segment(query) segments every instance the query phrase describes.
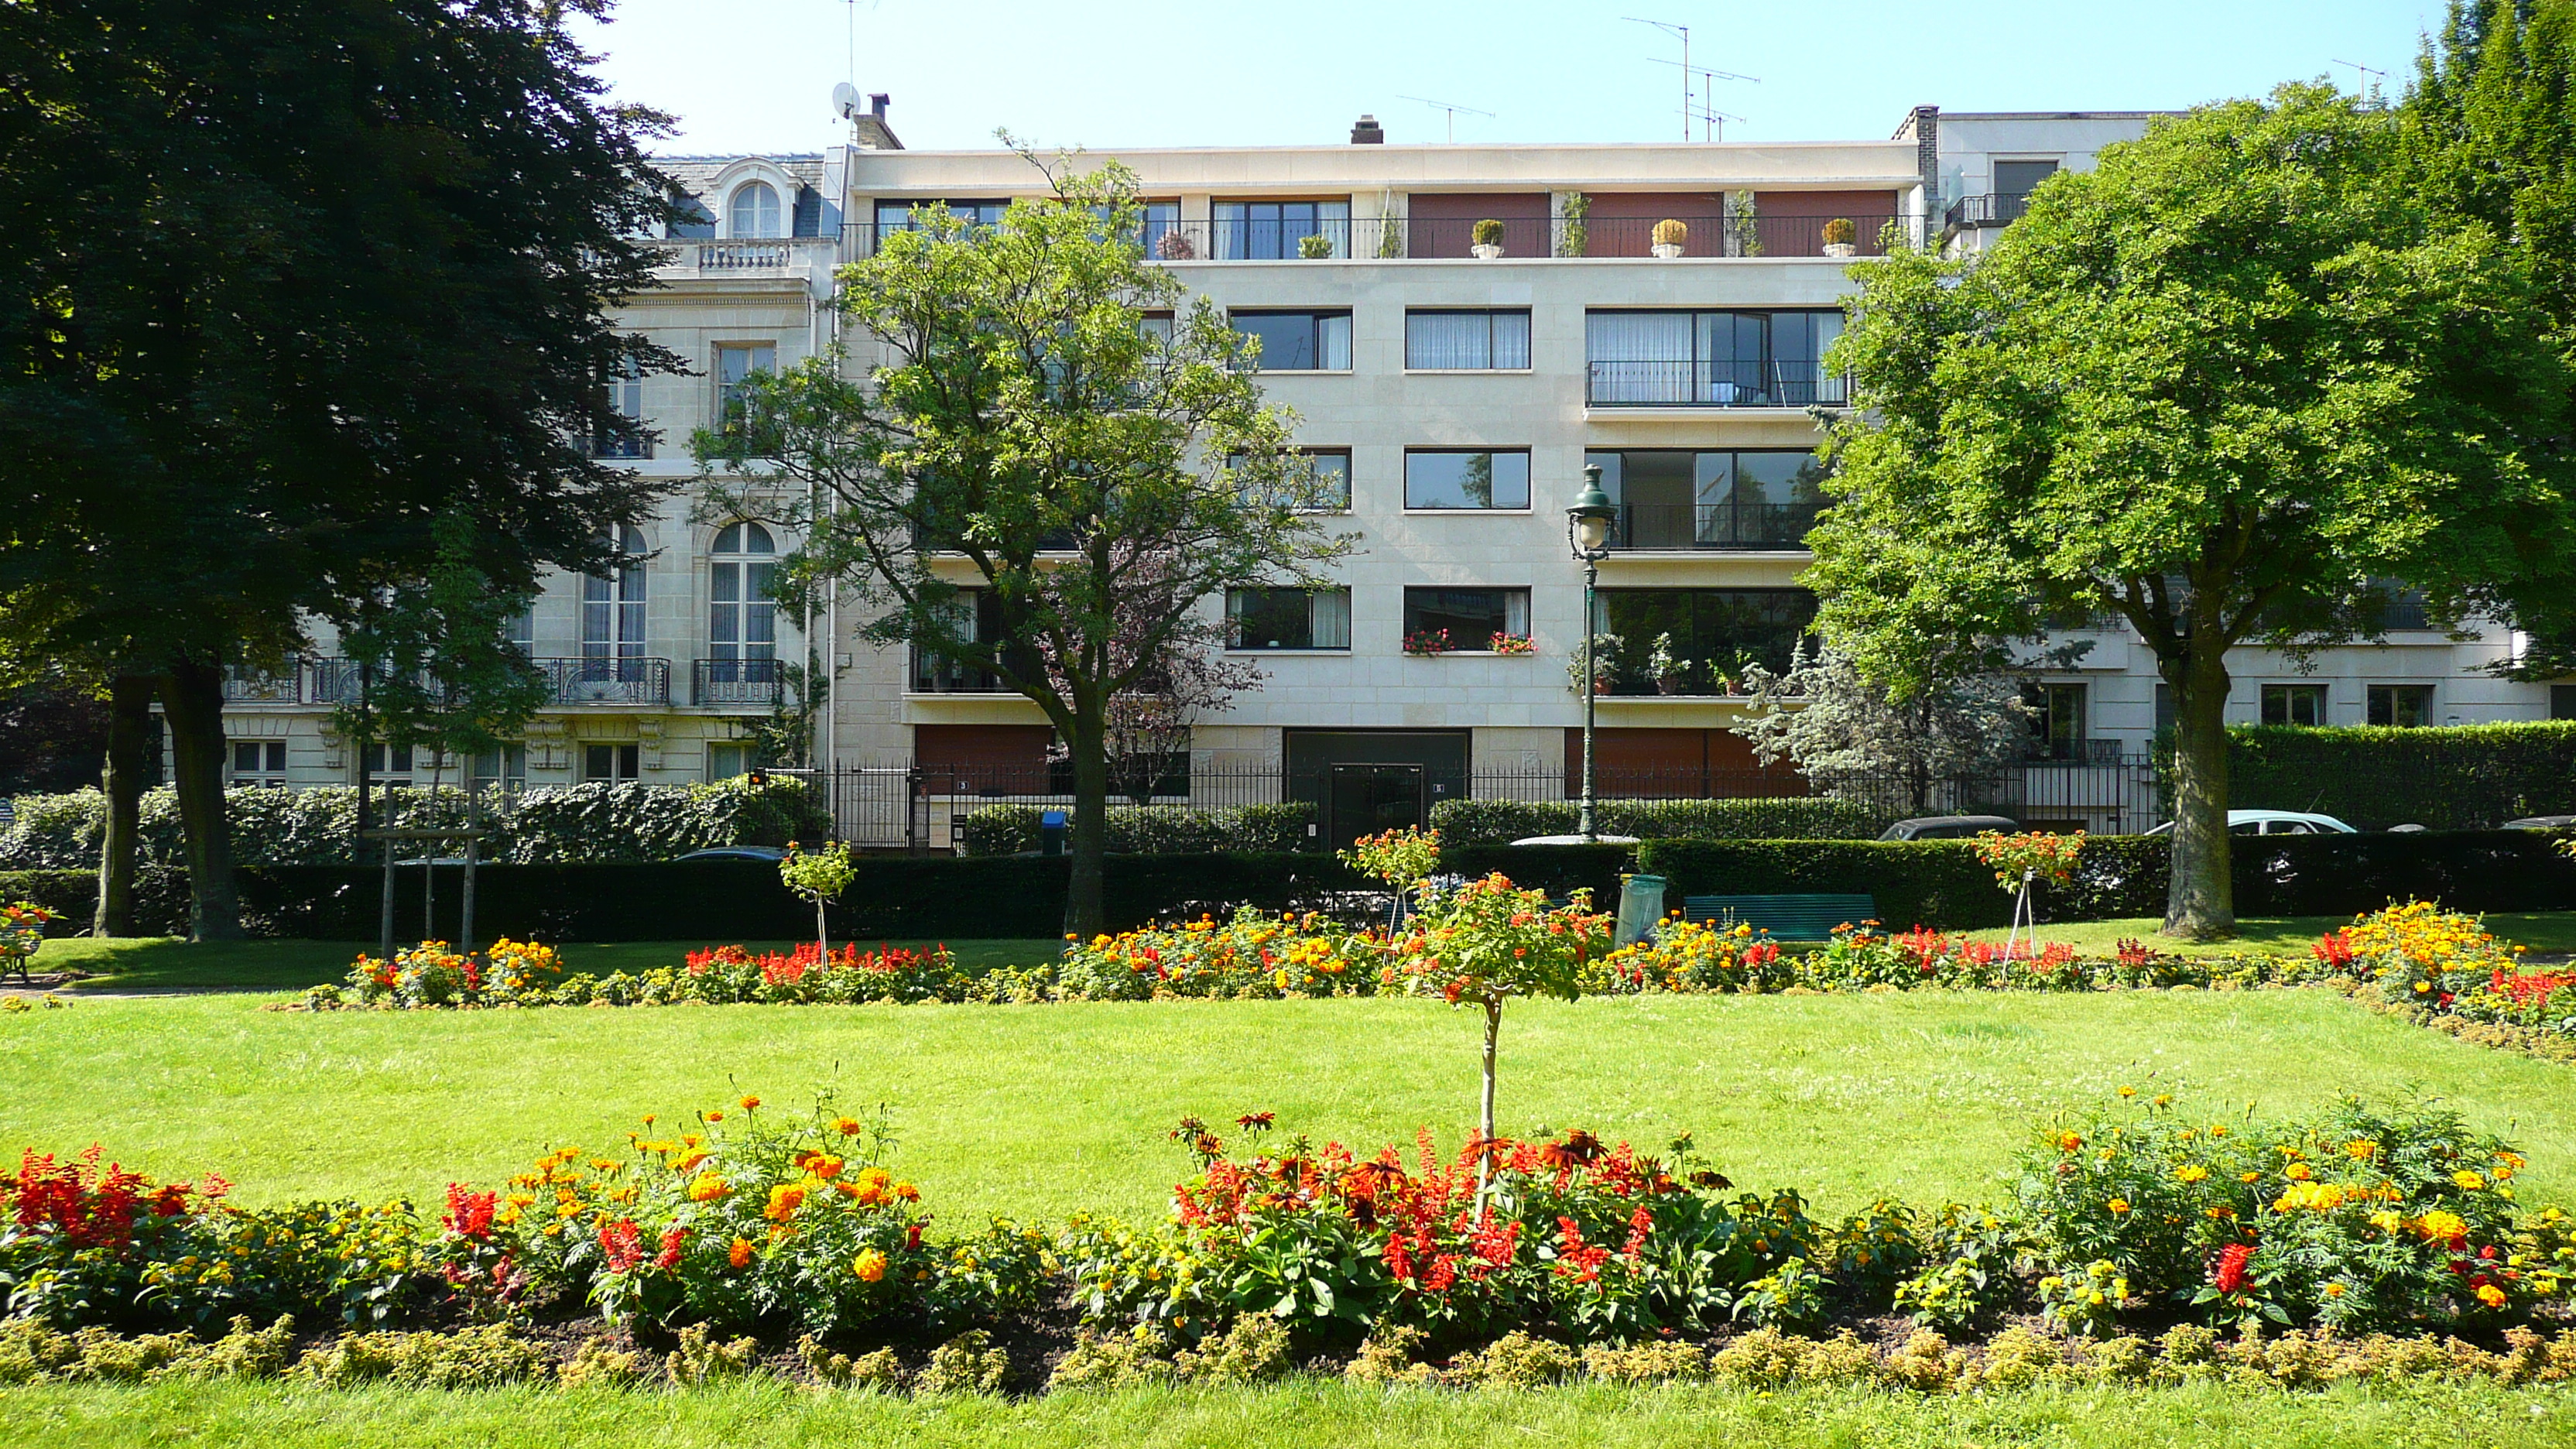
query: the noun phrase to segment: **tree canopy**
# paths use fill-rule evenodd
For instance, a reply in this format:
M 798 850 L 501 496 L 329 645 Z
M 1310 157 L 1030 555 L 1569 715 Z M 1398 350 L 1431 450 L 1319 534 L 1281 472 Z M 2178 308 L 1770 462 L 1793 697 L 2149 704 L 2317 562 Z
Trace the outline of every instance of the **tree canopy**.
M 2373 633 L 2393 586 L 2421 590 L 2435 614 L 2456 619 L 2568 583 L 2576 542 L 2567 457 L 2547 443 L 2566 428 L 2567 373 L 2545 337 L 2528 263 L 2485 225 L 2448 218 L 2402 184 L 2397 120 L 2320 87 L 2298 85 L 2156 122 L 2143 140 L 2105 149 L 2096 172 L 2055 176 L 2031 195 L 2029 213 L 1973 262 L 1910 255 L 1867 264 L 1834 363 L 1852 370 L 1856 405 L 1830 431 L 1832 507 L 1812 537 L 1822 630 L 1868 674 L 1904 695 L 1941 677 L 1965 639 L 1997 648 L 2069 613 L 2117 616 L 2139 631 L 2176 705 L 2177 856 L 2166 930 L 2197 935 L 2229 930 L 2224 721 L 2230 645 L 2265 642 L 2296 649 Z

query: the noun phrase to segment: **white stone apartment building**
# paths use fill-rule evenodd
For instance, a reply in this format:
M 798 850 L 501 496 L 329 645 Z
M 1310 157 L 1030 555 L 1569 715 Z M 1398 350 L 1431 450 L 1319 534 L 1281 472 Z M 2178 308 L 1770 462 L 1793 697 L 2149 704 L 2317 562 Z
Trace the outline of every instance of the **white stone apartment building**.
M 1228 599 L 1233 640 L 1270 678 L 1192 736 L 1194 795 L 1319 797 L 1336 836 L 1466 791 L 1561 789 L 1577 759 L 1581 705 L 1567 665 L 1583 639 L 1582 570 L 1569 553 L 1564 512 L 1592 461 L 1620 510 L 1594 627 L 1624 640 L 1598 713 L 1604 792 L 1727 793 L 1764 788 L 1734 724 L 1745 706 L 1727 687 L 1747 657 L 1777 662 L 1811 611 L 1800 540 L 1816 506 L 1811 406 L 1841 402 L 1841 384 L 1816 362 L 1839 329 L 1849 255 L 1878 252 L 1885 229 L 1969 252 L 2010 221 L 2037 179 L 2144 129 L 2143 113 L 1946 116 L 1922 106 L 1887 141 L 1588 145 L 1396 145 L 1368 120 L 1331 145 L 1100 150 L 1136 171 L 1148 201 L 1148 254 L 1264 339 L 1263 387 L 1301 415 L 1300 441 L 1348 480 L 1348 513 L 1329 522 L 1361 536 L 1333 594 Z M 669 158 L 706 213 L 629 316 L 701 373 L 619 385 L 663 441 L 628 467 L 687 477 L 684 438 L 717 414 L 725 382 L 752 367 L 789 364 L 832 340 L 831 271 L 930 202 L 986 215 L 1046 183 L 1012 152 L 903 150 L 877 104 L 846 146 L 804 157 Z M 762 568 L 795 540 L 693 521 L 684 495 L 631 544 L 642 562 L 622 580 L 558 579 L 534 611 L 528 643 L 561 683 L 521 753 L 482 767 L 537 783 L 599 778 L 677 782 L 742 769 L 739 721 L 770 706 L 778 660 L 804 657 L 803 624 L 756 602 Z M 852 608 L 824 656 L 835 680 L 824 731 L 836 766 L 915 766 L 950 784 L 898 814 L 845 810 L 845 829 L 874 843 L 945 846 L 958 792 L 1038 789 L 1051 732 L 1033 704 L 931 661 L 857 642 Z M 2328 724 L 2548 718 L 2554 691 L 2484 674 L 2511 641 L 2400 627 L 2383 643 L 2327 651 L 2312 674 L 2254 650 L 2237 662 L 2233 717 Z M 2145 746 L 2158 726 L 2157 683 L 2144 647 L 2111 629 L 2074 670 L 2035 678 L 2060 775 Z M 330 669 L 317 661 L 291 681 L 244 680 L 231 725 L 243 781 L 345 782 L 356 763 L 326 730 Z M 1452 647 L 1434 658 L 1406 651 L 1407 636 L 1445 628 Z M 1500 243 L 1479 255 L 1476 223 L 1500 221 Z M 1526 637 L 1534 653 L 1494 652 L 1493 634 Z M 851 336 L 851 366 L 869 366 L 871 339 Z M 2075 804 L 2068 818 L 2136 826 Z M 2557 687 L 2558 712 L 2576 715 L 2576 689 Z

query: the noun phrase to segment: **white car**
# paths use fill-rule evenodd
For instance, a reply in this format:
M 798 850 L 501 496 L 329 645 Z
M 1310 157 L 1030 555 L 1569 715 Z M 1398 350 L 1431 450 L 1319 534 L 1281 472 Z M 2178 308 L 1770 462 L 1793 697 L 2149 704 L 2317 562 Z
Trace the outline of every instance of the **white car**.
M 2354 827 L 2335 817 L 2318 813 L 2252 809 L 2230 809 L 2227 826 L 2232 835 L 2258 835 L 2359 833 Z M 2171 821 L 2151 828 L 2147 835 L 2169 834 L 2174 827 Z

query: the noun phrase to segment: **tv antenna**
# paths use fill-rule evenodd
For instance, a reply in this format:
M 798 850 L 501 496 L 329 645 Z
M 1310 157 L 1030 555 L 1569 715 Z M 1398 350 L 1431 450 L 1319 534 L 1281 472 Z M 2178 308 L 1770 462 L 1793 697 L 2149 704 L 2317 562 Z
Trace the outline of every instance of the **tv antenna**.
M 1654 57 L 1656 63 L 1677 64 L 1685 71 L 1684 108 L 1686 141 L 1688 120 L 1695 119 L 1704 122 L 1703 140 L 1723 141 L 1723 123 L 1729 119 L 1743 122 L 1746 118 L 1714 109 L 1714 83 L 1720 79 L 1760 84 L 1760 77 L 1690 66 L 1686 62 Z M 1696 103 L 1689 87 L 1689 76 L 1700 76 L 1706 85 Z
M 1453 144 L 1455 140 L 1454 130 L 1455 116 L 1462 113 L 1493 119 L 1495 113 L 1453 103 L 1416 96 L 1400 95 L 1399 99 L 1411 100 L 1445 112 L 1447 116 L 1448 141 Z
M 1688 142 L 1692 100 L 1689 60 L 1689 27 L 1678 23 L 1639 17 L 1622 16 L 1626 22 L 1645 24 L 1677 36 L 1681 46 L 1681 59 L 1678 63 L 1683 67 L 1682 88 L 1682 109 L 1683 113 L 1682 140 Z
M 2378 84 L 2369 78 L 2373 77 L 2386 78 L 2388 71 L 2345 60 L 2331 60 L 2331 64 L 2352 67 L 2356 72 L 2356 91 L 2368 102 L 2374 105 L 2378 104 L 2381 92 Z

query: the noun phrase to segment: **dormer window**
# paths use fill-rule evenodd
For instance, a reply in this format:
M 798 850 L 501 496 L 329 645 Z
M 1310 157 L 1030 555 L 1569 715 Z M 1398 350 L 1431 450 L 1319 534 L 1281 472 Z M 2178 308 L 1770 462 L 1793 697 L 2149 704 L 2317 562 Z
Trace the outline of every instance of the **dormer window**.
M 736 238 L 773 238 L 781 236 L 781 202 L 777 190 L 766 182 L 752 180 L 733 191 L 729 208 L 729 234 Z

